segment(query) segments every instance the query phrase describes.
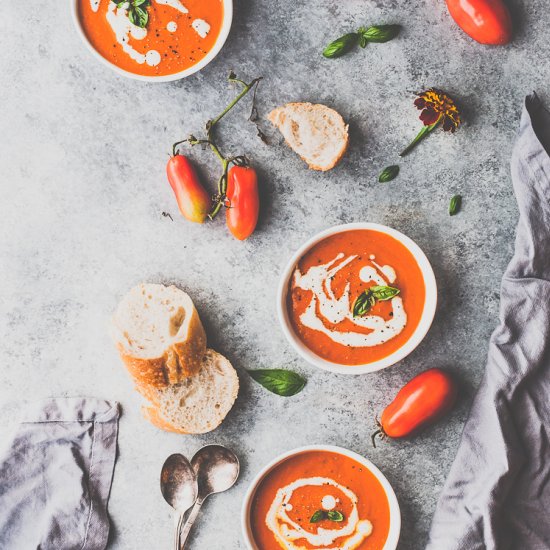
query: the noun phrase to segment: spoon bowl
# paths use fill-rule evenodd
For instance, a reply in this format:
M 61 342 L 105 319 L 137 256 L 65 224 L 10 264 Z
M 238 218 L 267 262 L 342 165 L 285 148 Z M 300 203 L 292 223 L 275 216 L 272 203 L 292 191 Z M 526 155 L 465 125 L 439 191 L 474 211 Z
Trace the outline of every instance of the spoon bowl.
M 169 456 L 166 460 L 161 470 L 160 483 L 161 492 L 167 503 L 175 509 L 178 514 L 178 522 L 176 528 L 174 543 L 174 547 L 179 550 L 180 544 L 180 533 L 185 512 L 193 506 L 198 496 L 198 488 L 197 479 L 192 466 L 185 456 L 176 453 Z
M 193 508 L 187 519 L 181 535 L 181 548 L 184 548 L 187 539 L 204 501 L 208 496 L 225 491 L 232 487 L 238 478 L 240 467 L 238 458 L 232 451 L 220 445 L 207 445 L 199 450 L 191 460 L 191 464 L 195 472 L 198 484 L 198 496 Z
M 239 461 L 236 455 L 229 449 L 220 445 L 209 445 L 200 449 L 192 458 L 191 464 L 196 475 L 199 491 L 199 497 L 203 499 L 212 494 L 223 492 L 232 487 L 238 478 L 240 467 Z

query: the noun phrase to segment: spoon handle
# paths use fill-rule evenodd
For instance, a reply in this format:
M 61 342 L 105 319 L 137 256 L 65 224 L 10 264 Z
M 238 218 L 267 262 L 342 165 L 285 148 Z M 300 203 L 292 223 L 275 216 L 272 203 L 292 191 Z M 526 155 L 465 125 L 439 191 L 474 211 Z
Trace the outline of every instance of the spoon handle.
M 181 546 L 179 550 L 184 550 L 186 541 L 188 537 L 192 527 L 197 517 L 203 503 L 205 500 L 199 497 L 196 501 L 190 514 L 189 515 L 181 532 L 180 541 Z
M 185 515 L 185 513 L 180 513 L 178 517 L 178 519 L 175 530 L 174 545 L 174 549 L 176 550 L 180 550 L 180 535 Z

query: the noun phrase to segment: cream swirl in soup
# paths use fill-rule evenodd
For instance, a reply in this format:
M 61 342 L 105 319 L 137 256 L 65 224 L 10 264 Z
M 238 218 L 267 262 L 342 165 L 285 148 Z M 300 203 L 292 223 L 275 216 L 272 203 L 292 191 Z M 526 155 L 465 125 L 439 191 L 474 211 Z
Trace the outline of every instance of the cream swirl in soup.
M 294 285 L 300 289 L 312 292 L 311 300 L 305 311 L 300 317 L 300 321 L 305 327 L 322 332 L 335 342 L 349 347 L 368 347 L 380 345 L 401 333 L 407 324 L 407 317 L 401 297 L 397 296 L 391 299 L 392 314 L 388 320 L 379 315 L 354 316 L 350 299 L 350 282 L 347 283 L 342 294 L 337 298 L 332 288 L 332 280 L 337 273 L 354 261 L 353 269 L 358 270 L 358 278 L 366 283 L 373 283 L 379 286 L 385 286 L 396 283 L 395 270 L 390 265 L 381 266 L 374 261 L 375 256 L 371 255 L 365 264 L 357 263 L 358 255 L 347 256 L 340 252 L 336 257 L 327 263 L 310 267 L 303 275 L 298 267 L 294 273 Z M 336 326 L 347 319 L 358 327 L 369 329 L 369 333 L 328 328 L 326 322 Z
M 360 520 L 357 505 L 358 498 L 354 492 L 330 478 L 322 477 L 315 477 L 297 480 L 278 490 L 275 498 L 272 503 L 266 518 L 266 524 L 273 533 L 280 545 L 287 550 L 301 550 L 305 548 L 296 541 L 304 540 L 314 547 L 321 547 L 327 550 L 355 550 L 372 532 L 372 524 L 366 519 Z M 288 512 L 293 509 L 291 502 L 292 496 L 297 489 L 310 487 L 308 486 L 327 487 L 336 487 L 350 502 L 352 507 L 348 517 L 339 522 L 332 522 L 334 526 L 329 529 L 320 525 L 315 532 L 308 531 L 297 522 L 290 518 Z M 319 504 L 324 509 L 334 510 L 338 499 L 331 495 L 325 495 Z M 339 540 L 338 546 L 334 546 L 335 540 Z
M 422 271 L 411 251 L 402 243 L 386 233 L 369 229 L 359 229 L 333 234 L 313 245 L 300 259 L 289 281 L 287 300 L 288 318 L 296 336 L 313 352 L 325 360 L 342 365 L 365 365 L 390 356 L 409 340 L 419 325 L 425 304 L 426 290 Z

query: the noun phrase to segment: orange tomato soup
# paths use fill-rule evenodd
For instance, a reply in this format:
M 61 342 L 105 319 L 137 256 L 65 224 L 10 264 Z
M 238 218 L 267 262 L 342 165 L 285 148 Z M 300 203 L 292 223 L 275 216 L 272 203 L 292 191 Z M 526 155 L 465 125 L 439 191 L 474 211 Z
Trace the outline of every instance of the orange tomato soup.
M 384 489 L 376 477 L 364 465 L 344 455 L 326 451 L 310 451 L 289 458 L 274 468 L 260 483 L 253 498 L 251 509 L 251 527 L 255 543 L 260 550 L 342 548 L 346 543 L 351 550 L 381 550 L 388 538 L 390 523 L 389 503 Z M 329 536 L 330 540 L 320 538 L 326 537 L 325 530 L 333 531 Z
M 418 327 L 425 303 L 426 291 L 422 272 L 412 253 L 396 239 L 384 233 L 373 230 L 350 230 L 330 236 L 315 245 L 301 258 L 289 283 L 287 306 L 291 323 L 296 334 L 305 345 L 319 356 L 333 363 L 345 365 L 358 365 L 370 363 L 388 356 L 404 345 Z M 389 287 L 400 291 L 394 297 L 383 300 L 374 300 L 369 311 L 359 316 L 353 316 L 353 307 L 358 297 L 372 287 Z
M 144 8 L 148 15 L 148 21 L 144 29 L 130 23 L 128 8 L 118 8 L 116 3 L 109 0 L 79 0 L 79 15 L 85 34 L 95 49 L 106 59 L 118 67 L 129 72 L 146 76 L 159 76 L 175 74 L 191 67 L 203 59 L 214 46 L 219 35 L 223 20 L 224 13 L 223 0 L 151 0 Z

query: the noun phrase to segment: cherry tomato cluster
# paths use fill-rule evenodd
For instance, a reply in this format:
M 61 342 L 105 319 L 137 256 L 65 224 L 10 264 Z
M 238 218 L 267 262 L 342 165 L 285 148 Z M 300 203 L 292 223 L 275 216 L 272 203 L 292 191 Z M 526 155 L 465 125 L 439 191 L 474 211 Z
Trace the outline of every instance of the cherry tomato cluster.
M 228 170 L 227 177 L 227 187 L 223 201 L 226 208 L 226 223 L 233 236 L 240 240 L 245 240 L 254 232 L 258 219 L 260 203 L 257 177 L 256 172 L 252 167 L 243 165 L 235 165 Z M 198 223 L 204 223 L 216 206 L 210 195 L 202 185 L 192 164 L 188 158 L 180 154 L 176 154 L 169 159 L 167 166 L 167 174 L 169 182 L 175 194 L 180 212 L 187 220 Z

